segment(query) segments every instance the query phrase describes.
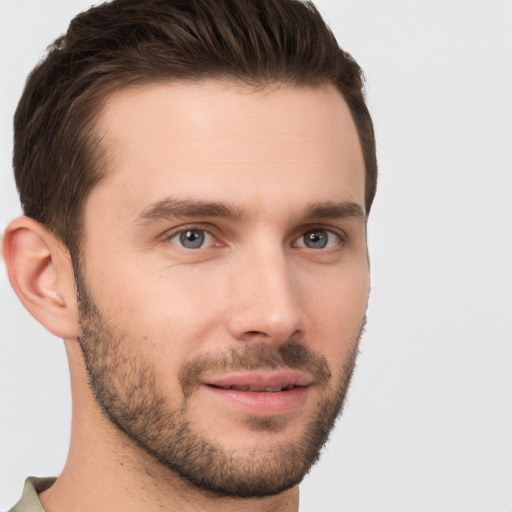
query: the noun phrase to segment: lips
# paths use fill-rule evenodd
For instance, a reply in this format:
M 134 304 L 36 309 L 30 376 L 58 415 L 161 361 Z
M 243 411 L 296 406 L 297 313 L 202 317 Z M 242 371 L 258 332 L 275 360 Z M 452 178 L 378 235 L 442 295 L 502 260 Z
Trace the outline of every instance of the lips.
M 307 373 L 297 371 L 288 370 L 276 372 L 243 372 L 214 377 L 216 376 L 203 378 L 202 384 L 223 389 L 234 389 L 242 391 L 263 392 L 276 392 L 291 389 L 295 387 L 304 387 L 312 384 L 313 378 Z
M 286 384 L 284 385 L 263 387 L 254 385 L 240 385 L 218 386 L 213 386 L 222 389 L 226 389 L 224 390 L 230 389 L 242 391 L 257 392 L 277 392 L 289 390 L 295 387 L 298 387 L 291 384 Z
M 282 371 L 278 372 L 251 372 L 204 378 L 201 383 L 201 387 L 221 406 L 236 410 L 245 414 L 256 416 L 273 416 L 282 414 L 300 406 L 304 401 L 308 391 L 313 383 L 312 377 L 308 374 L 295 371 Z

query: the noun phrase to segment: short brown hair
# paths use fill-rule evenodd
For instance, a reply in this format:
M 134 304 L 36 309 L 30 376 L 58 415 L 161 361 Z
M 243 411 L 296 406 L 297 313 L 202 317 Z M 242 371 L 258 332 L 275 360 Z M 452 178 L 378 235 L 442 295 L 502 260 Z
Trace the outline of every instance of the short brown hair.
M 78 248 L 84 203 L 92 189 L 104 175 L 104 152 L 94 124 L 105 100 L 116 89 L 147 82 L 216 78 L 240 82 L 260 87 L 274 82 L 300 86 L 313 86 L 331 83 L 337 87 L 348 104 L 360 138 L 366 169 L 365 207 L 370 210 L 376 188 L 377 168 L 373 124 L 364 99 L 362 71 L 352 57 L 338 46 L 335 38 L 312 3 L 298 0 L 114 0 L 80 14 L 73 19 L 66 33 L 51 45 L 45 58 L 30 74 L 16 112 L 14 124 L 14 167 L 16 180 L 24 213 L 45 225 L 59 237 L 72 252 Z

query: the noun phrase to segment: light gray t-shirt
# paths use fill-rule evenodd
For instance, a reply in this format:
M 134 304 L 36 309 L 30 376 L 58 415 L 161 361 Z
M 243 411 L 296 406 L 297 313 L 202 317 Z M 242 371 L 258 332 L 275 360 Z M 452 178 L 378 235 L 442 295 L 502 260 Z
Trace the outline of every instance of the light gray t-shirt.
M 9 512 L 45 512 L 45 511 L 38 497 L 38 493 L 47 490 L 55 482 L 56 478 L 40 478 L 30 477 L 26 479 L 22 496 L 20 500 Z

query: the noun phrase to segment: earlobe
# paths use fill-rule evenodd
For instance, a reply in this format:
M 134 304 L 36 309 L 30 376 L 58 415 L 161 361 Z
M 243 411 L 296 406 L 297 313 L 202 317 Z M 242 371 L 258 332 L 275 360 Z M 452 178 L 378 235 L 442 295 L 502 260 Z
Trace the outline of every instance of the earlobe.
M 55 335 L 65 339 L 77 338 L 77 310 L 75 286 L 72 267 L 67 249 L 43 226 L 32 219 L 25 217 L 19 217 L 11 222 L 5 229 L 2 244 L 2 252 L 10 282 L 15 292 L 28 311 L 46 328 Z

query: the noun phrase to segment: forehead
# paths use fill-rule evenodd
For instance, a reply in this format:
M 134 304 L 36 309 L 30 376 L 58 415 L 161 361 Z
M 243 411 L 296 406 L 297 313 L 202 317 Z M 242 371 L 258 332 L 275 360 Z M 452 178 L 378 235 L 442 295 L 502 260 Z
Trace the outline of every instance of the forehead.
M 153 84 L 122 90 L 108 99 L 98 121 L 97 127 L 109 156 L 107 174 L 91 195 L 115 202 L 133 216 L 147 203 L 169 195 L 242 203 L 250 209 L 277 201 L 284 202 L 283 192 L 290 207 L 308 202 L 349 200 L 364 203 L 364 163 L 358 135 L 349 110 L 342 96 L 334 86 L 306 87 L 275 85 L 256 90 L 246 86 L 209 81 L 194 83 L 175 83 Z

